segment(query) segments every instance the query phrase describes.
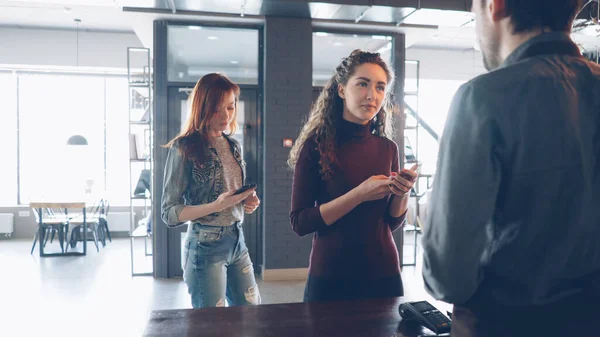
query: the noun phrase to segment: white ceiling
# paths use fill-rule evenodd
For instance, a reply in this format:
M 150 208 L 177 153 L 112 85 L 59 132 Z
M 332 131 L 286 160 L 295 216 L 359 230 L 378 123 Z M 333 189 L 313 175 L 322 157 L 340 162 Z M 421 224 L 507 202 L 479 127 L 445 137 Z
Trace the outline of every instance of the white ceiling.
M 35 28 L 75 29 L 76 25 L 73 19 L 77 18 L 81 20 L 80 28 L 85 30 L 102 31 L 112 31 L 133 32 L 131 25 L 127 20 L 127 16 L 120 8 L 114 0 L 22 0 L 14 1 L 0 0 L 0 26 Z
M 123 12 L 120 7 L 130 5 L 130 0 L 0 0 L 0 26 L 31 28 L 76 29 L 75 18 L 81 19 L 80 29 L 98 31 L 135 32 L 144 45 L 152 48 L 152 21 L 160 17 L 183 20 L 194 20 L 194 16 L 176 16 Z M 407 47 L 412 48 L 453 49 L 464 50 L 473 48 L 475 39 L 471 13 L 433 10 L 420 10 L 406 18 L 405 24 L 425 24 L 438 25 L 439 29 L 407 28 L 400 29 L 406 33 Z M 202 62 L 221 61 L 228 63 L 232 61 L 238 61 L 240 65 L 257 62 L 256 54 L 247 52 L 257 43 L 256 39 L 243 38 L 232 31 L 221 30 L 212 32 L 220 35 L 218 40 L 207 40 L 208 30 L 196 30 L 182 29 L 180 38 L 172 41 L 178 49 L 185 50 L 181 56 L 184 63 L 192 63 L 200 54 L 205 55 Z M 313 61 L 317 69 L 324 65 L 339 62 L 340 57 L 357 47 L 366 49 L 381 48 L 381 40 L 375 40 L 363 37 L 331 36 L 315 39 L 315 51 L 329 50 Z M 589 49 L 597 49 L 600 45 L 596 27 L 591 27 L 573 36 L 575 40 Z M 145 1 L 150 8 L 157 0 L 135 0 L 138 5 Z M 197 44 L 184 43 L 191 36 Z

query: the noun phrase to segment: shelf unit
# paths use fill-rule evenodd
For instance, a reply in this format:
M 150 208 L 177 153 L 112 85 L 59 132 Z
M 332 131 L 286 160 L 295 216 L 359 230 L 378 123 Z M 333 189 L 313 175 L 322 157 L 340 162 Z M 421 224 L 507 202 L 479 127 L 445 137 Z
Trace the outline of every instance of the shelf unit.
M 131 272 L 132 276 L 153 276 L 152 250 L 153 244 L 151 227 L 148 231 L 145 223 L 150 219 L 152 211 L 152 181 L 153 171 L 152 167 L 153 161 L 152 155 L 153 141 L 152 132 L 153 128 L 152 113 L 152 79 L 150 49 L 144 48 L 128 47 L 127 52 L 127 61 L 129 101 L 128 105 L 129 117 L 129 166 L 130 188 L 130 250 Z M 136 251 L 136 239 L 144 239 L 144 251 L 143 255 Z M 136 211 L 140 211 L 142 220 L 136 222 Z M 139 268 L 140 259 L 144 268 Z

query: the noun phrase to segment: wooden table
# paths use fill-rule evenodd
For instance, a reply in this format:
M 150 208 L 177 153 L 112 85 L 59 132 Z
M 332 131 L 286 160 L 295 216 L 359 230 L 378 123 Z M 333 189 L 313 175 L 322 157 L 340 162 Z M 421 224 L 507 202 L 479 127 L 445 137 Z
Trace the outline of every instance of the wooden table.
M 40 257 L 63 256 L 82 256 L 86 255 L 87 249 L 87 233 L 86 210 L 86 201 L 30 201 L 30 207 L 37 209 L 39 215 L 38 224 L 39 251 Z M 71 252 L 63 251 L 60 253 L 44 253 L 43 213 L 43 208 L 59 208 L 63 209 L 76 208 L 82 208 L 83 222 L 83 252 Z M 66 242 L 67 246 L 68 242 Z
M 344 302 L 300 303 L 234 307 L 153 311 L 145 330 L 144 337 L 159 337 L 168 336 L 172 337 L 195 336 L 228 337 L 300 337 L 323 336 L 334 337 L 338 336 L 351 337 L 398 337 L 402 336 L 415 337 L 425 333 L 419 325 L 412 321 L 402 321 L 397 308 L 405 300 L 399 297 L 393 298 Z

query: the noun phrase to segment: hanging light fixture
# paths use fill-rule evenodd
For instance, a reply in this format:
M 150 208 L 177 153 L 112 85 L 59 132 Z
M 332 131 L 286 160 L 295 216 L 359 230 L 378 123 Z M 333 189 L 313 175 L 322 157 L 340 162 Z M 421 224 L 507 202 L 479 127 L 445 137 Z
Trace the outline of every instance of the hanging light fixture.
M 67 145 L 88 145 L 87 139 L 84 137 L 80 135 L 72 135 L 67 141 Z
M 88 145 L 87 139 L 84 137 L 80 135 L 72 135 L 67 141 L 67 145 Z M 76 24 L 76 70 L 78 73 L 79 69 L 79 25 L 81 22 L 81 20 L 76 18 L 74 21 Z

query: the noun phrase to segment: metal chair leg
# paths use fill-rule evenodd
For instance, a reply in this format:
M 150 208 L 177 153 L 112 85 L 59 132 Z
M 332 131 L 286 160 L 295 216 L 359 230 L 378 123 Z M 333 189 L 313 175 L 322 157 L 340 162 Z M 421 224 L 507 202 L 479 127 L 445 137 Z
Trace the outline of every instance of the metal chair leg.
M 109 240 L 109 242 L 112 242 L 110 231 L 108 227 L 107 219 L 106 221 L 105 219 L 102 221 L 103 223 L 104 230 Z
M 65 245 L 65 252 L 68 252 L 69 246 L 70 245 L 69 240 L 69 224 L 68 222 L 64 224 L 63 225 L 63 241 Z
M 106 232 L 105 232 L 102 220 L 101 219 L 97 227 L 99 240 L 102 244 L 103 247 L 106 247 Z
M 95 246 L 96 246 L 97 252 L 99 252 L 98 237 L 96 227 L 96 225 L 94 225 L 94 228 L 92 230 L 93 238 Z
M 50 235 L 51 229 L 50 227 L 44 227 L 43 235 L 44 234 L 43 240 L 44 248 L 46 247 L 47 242 Z
M 36 243 L 38 239 L 39 233 L 39 229 L 36 229 L 34 237 L 32 246 L 30 254 L 33 254 L 34 248 L 35 250 Z
M 58 229 L 58 232 L 59 244 L 61 248 L 62 253 L 66 252 L 65 251 L 63 243 L 63 227 L 61 224 Z

